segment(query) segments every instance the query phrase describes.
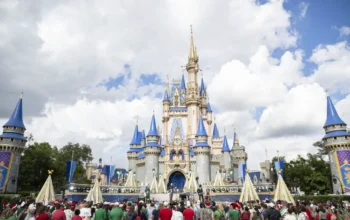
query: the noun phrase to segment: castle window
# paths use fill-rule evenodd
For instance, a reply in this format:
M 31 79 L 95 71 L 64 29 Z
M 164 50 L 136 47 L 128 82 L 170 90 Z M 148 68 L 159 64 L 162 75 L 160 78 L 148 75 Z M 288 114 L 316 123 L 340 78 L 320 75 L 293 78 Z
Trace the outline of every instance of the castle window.
M 4 138 L 0 138 L 1 142 L 3 139 Z
M 12 139 L 11 137 L 11 141 L 14 141 L 13 137 Z
M 338 137 L 334 137 L 334 140 L 338 139 L 336 138 Z
M 21 142 L 23 143 L 25 141 L 22 140 Z

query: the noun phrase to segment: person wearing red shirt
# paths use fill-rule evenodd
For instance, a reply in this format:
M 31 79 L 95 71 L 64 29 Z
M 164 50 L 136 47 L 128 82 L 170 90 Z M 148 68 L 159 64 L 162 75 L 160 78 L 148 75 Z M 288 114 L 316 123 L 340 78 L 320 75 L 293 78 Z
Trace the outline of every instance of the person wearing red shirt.
M 43 206 L 40 206 L 36 215 L 35 214 L 35 219 L 38 220 L 49 220 L 49 217 L 47 213 L 45 213 L 45 206 L 41 205 Z
M 193 220 L 195 219 L 195 215 L 194 211 L 191 207 L 191 205 L 190 201 L 187 201 L 187 205 L 186 203 L 187 208 L 183 211 L 183 214 L 184 220 Z
M 52 215 L 51 220 L 66 220 L 66 216 L 64 212 L 64 211 L 61 210 L 61 203 L 60 205 L 59 203 L 55 205 L 56 210 L 54 211 Z
M 160 210 L 158 218 L 160 220 L 171 220 L 172 216 L 172 211 L 169 207 L 169 203 L 167 202 L 164 203 L 164 208 Z

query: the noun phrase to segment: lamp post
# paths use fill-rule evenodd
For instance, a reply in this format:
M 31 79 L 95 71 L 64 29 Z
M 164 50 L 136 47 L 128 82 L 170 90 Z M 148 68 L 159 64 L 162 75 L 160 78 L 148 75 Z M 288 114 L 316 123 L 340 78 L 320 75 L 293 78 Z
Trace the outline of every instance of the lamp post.
M 343 187 L 339 178 L 340 177 L 338 177 L 334 175 L 332 175 L 332 179 L 334 184 L 337 184 L 337 180 L 338 180 L 341 186 L 341 189 L 343 195 L 344 193 Z

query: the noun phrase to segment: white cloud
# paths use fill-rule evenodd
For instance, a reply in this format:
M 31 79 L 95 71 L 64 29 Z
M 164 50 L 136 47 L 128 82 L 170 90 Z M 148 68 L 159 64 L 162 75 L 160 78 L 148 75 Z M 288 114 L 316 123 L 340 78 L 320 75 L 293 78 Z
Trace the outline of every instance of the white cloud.
M 300 13 L 300 17 L 301 19 L 305 18 L 309 5 L 309 3 L 303 2 L 302 1 L 299 5 Z
M 314 49 L 310 60 L 318 65 L 317 69 L 315 70 L 313 75 L 308 78 L 312 81 L 317 82 L 323 87 L 333 92 L 340 90 L 342 93 L 346 94 L 350 92 L 349 88 L 350 80 L 350 69 L 349 65 L 350 61 L 350 48 L 347 42 L 343 41 L 333 45 L 320 45 Z
M 346 26 L 342 26 L 339 30 L 340 34 L 340 36 L 349 36 L 350 34 L 350 27 Z
M 248 66 L 237 60 L 234 60 L 222 66 L 220 73 L 214 76 L 211 82 L 208 86 L 208 90 L 212 100 L 221 111 L 226 111 L 248 109 L 258 106 L 265 106 L 282 100 L 288 92 L 288 86 L 296 84 L 302 81 L 303 79 L 301 70 L 303 66 L 302 61 L 302 54 L 299 50 L 293 53 L 288 51 L 284 53 L 280 60 L 273 59 L 265 46 L 261 46 L 255 54 L 250 58 L 250 62 Z

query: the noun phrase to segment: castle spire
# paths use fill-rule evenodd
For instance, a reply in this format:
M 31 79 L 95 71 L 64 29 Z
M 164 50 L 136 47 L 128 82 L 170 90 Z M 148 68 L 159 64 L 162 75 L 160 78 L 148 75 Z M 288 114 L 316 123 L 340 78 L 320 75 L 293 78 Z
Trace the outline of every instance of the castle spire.
M 186 89 L 185 78 L 184 79 L 184 74 L 182 74 L 182 76 L 180 88 L 182 91 L 182 89 Z
M 227 139 L 227 137 L 228 136 L 224 135 L 223 145 L 222 148 L 222 152 L 229 152 L 230 150 Z
M 199 120 L 197 134 L 196 132 L 196 136 L 208 136 L 206 132 L 203 120 L 202 115 L 201 115 Z
M 195 62 L 199 61 L 198 60 L 198 58 L 195 46 L 194 45 L 193 34 L 192 25 L 190 26 L 191 28 L 191 35 L 190 46 L 190 50 L 189 54 L 188 63 Z
M 23 121 L 22 101 L 23 97 L 23 92 L 21 92 L 21 94 L 16 106 L 10 118 L 6 124 L 5 123 L 4 127 L 14 127 L 25 128 Z
M 158 134 L 155 118 L 154 112 L 153 110 L 153 115 L 151 121 L 150 129 L 147 136 L 158 136 Z
M 214 123 L 213 133 L 213 137 L 211 138 L 215 139 L 219 139 L 220 137 L 218 129 L 216 123 Z
M 138 125 L 136 124 L 134 131 L 133 137 L 131 142 L 130 145 L 137 145 L 141 144 L 140 141 L 138 129 Z
M 339 116 L 337 112 L 335 107 L 334 106 L 330 97 L 327 91 L 327 118 L 325 123 L 324 126 L 325 127 L 332 125 L 346 125 L 346 124 Z
M 199 94 L 201 96 L 206 96 L 206 90 L 203 78 L 202 76 L 201 80 L 201 84 Z

